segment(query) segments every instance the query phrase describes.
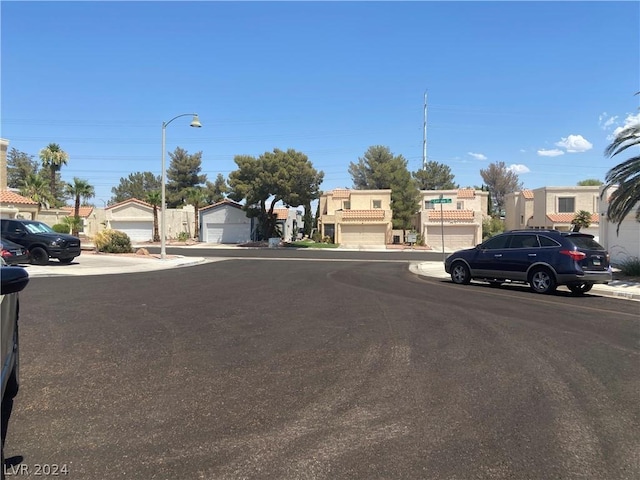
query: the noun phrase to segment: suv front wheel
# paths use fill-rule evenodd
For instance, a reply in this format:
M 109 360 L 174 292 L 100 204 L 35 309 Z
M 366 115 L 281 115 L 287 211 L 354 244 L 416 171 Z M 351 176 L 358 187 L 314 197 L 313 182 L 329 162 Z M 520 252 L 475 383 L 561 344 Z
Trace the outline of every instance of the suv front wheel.
M 534 292 L 543 294 L 550 293 L 556 290 L 557 284 L 553 273 L 547 268 L 541 267 L 543 268 L 537 268 L 531 272 L 529 281 L 530 287 Z
M 458 261 L 453 264 L 451 268 L 451 278 L 454 283 L 459 284 L 469 284 L 471 279 L 469 268 L 461 261 Z

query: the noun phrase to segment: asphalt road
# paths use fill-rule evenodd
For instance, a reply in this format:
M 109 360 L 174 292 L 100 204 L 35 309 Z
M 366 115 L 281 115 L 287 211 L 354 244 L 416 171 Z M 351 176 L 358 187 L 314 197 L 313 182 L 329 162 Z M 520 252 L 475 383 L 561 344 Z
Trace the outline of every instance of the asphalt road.
M 22 390 L 16 399 L 5 455 L 24 457 L 21 465 L 33 474 L 38 465 L 65 465 L 70 479 L 607 479 L 640 479 L 638 341 L 640 336 L 638 303 L 595 296 L 535 295 L 526 288 L 495 289 L 482 285 L 456 286 L 447 281 L 419 278 L 408 272 L 406 263 L 263 260 L 237 259 L 166 271 L 113 276 L 34 278 L 21 296 Z

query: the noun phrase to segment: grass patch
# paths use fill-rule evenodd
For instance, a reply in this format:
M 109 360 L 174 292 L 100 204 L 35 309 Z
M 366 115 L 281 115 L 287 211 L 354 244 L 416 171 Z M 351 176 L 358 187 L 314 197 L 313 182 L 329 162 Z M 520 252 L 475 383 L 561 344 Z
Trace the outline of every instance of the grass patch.
M 295 241 L 297 242 L 285 243 L 284 247 L 303 248 L 327 249 L 337 248 L 340 245 L 329 243 L 321 243 L 310 241 Z

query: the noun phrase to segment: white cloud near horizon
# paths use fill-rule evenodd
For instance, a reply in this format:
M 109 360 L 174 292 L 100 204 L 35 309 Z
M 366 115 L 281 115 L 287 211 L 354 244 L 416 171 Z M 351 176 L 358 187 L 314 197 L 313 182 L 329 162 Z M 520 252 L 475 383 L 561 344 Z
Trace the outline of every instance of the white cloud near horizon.
M 556 146 L 563 148 L 570 153 L 581 153 L 589 150 L 593 148 L 593 146 L 590 142 L 580 135 L 570 135 L 567 137 L 563 137 L 560 141 L 555 143 Z
M 484 154 L 478 153 L 468 152 L 468 154 L 477 160 L 487 160 L 487 158 Z
M 530 170 L 526 165 L 520 164 L 512 164 L 507 168 L 508 170 L 517 174 L 522 174 L 530 172 Z
M 562 155 L 564 155 L 564 151 L 557 149 L 555 149 L 547 150 L 542 149 L 537 151 L 538 156 L 550 157 L 554 157 Z

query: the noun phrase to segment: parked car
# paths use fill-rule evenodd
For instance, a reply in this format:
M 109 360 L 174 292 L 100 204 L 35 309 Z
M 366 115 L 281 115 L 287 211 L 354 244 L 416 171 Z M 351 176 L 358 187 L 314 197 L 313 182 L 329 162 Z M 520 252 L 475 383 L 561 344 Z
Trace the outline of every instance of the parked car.
M 1 267 L 0 317 L 1 327 L 0 346 L 2 367 L 1 376 L 2 397 L 1 412 L 1 439 L 2 461 L 0 468 L 4 468 L 4 456 L 3 449 L 14 398 L 18 394 L 19 384 L 19 340 L 18 331 L 19 303 L 18 292 L 22 291 L 29 282 L 28 272 L 24 268 L 17 266 L 9 266 L 0 258 Z
M 38 265 L 48 264 L 49 258 L 56 258 L 62 263 L 70 263 L 73 259 L 81 254 L 81 243 L 79 238 L 71 235 L 58 233 L 44 223 L 38 221 L 17 219 L 0 219 L 0 232 L 1 236 L 24 247 L 28 250 L 31 263 Z
M 7 264 L 12 265 L 18 264 L 29 263 L 29 255 L 28 250 L 20 245 L 3 238 L 0 238 L 0 255 L 4 260 Z
M 552 230 L 534 230 L 530 229 L 509 231 L 495 236 L 471 249 L 457 251 L 445 259 L 445 271 L 451 275 L 452 281 L 457 284 L 468 284 L 472 280 L 488 281 L 492 286 L 498 286 L 508 281 L 527 283 L 535 293 L 552 293 L 558 285 L 566 285 L 573 294 L 582 294 L 591 290 L 594 284 L 606 284 L 612 280 L 612 273 L 609 263 L 609 253 L 590 235 L 581 233 Z

